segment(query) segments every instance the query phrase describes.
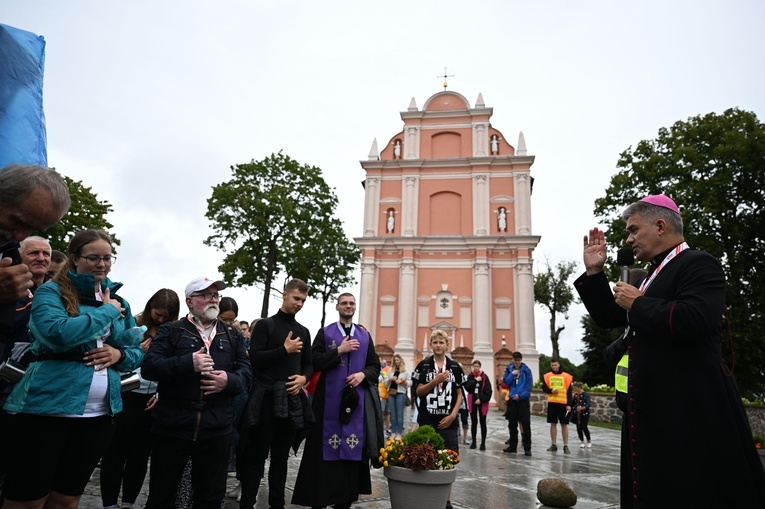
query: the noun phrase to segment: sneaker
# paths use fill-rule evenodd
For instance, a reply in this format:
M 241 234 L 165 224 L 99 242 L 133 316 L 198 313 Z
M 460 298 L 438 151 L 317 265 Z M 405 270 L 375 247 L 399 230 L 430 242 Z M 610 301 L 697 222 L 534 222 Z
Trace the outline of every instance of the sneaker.
M 471 443 L 469 448 L 472 449 L 476 449 L 476 445 L 475 442 L 473 442 Z
M 517 452 L 516 449 L 512 449 L 511 447 L 506 447 L 508 448 L 503 449 L 503 452 L 508 453 L 515 453 Z
M 571 453 L 568 446 L 566 445 L 565 444 L 563 450 L 564 454 L 571 454 Z
M 592 448 L 592 444 L 588 442 L 586 445 L 587 450 L 588 449 L 591 449 Z
M 579 447 L 581 448 L 585 448 L 586 446 L 584 442 L 582 442 Z
M 547 450 L 549 452 L 557 452 L 558 449 L 556 444 L 552 444 Z
M 445 508 L 446 509 L 453 509 L 453 507 L 450 501 L 447 501 Z
M 484 451 L 486 450 L 486 448 L 485 444 L 482 443 L 479 448 L 479 450 Z
M 226 496 L 229 498 L 233 498 L 238 499 L 241 495 L 241 483 L 238 483 L 236 487 L 226 492 Z
M 524 455 L 527 456 L 532 456 L 531 450 L 526 450 L 525 452 L 524 450 Z
M 505 443 L 507 445 L 509 445 L 511 443 L 511 439 L 510 438 L 506 440 Z

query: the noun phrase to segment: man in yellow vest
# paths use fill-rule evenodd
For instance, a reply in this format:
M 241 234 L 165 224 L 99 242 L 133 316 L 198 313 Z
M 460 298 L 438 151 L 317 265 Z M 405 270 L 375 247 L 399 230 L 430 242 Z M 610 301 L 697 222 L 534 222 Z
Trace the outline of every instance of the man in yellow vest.
M 572 401 L 572 388 L 573 376 L 565 372 L 561 371 L 561 366 L 558 359 L 554 358 L 550 361 L 551 371 L 546 373 L 543 378 L 544 384 L 542 389 L 547 395 L 548 404 L 547 409 L 547 421 L 550 425 L 551 447 L 546 450 L 549 452 L 557 452 L 557 423 L 560 422 L 564 446 L 563 449 L 564 454 L 570 454 L 568 443 L 568 422 Z

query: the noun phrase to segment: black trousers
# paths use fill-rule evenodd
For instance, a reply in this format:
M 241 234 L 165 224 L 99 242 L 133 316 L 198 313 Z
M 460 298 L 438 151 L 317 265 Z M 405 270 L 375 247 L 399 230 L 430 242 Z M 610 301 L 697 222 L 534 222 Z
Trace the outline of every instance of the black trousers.
M 478 420 L 480 419 L 481 434 L 481 444 L 485 444 L 486 437 L 487 433 L 487 429 L 486 416 L 481 411 L 481 405 L 475 405 L 470 409 L 471 423 L 472 427 L 471 430 L 472 438 L 472 442 L 475 443 L 476 441 L 477 429 Z
M 522 436 L 522 443 L 524 451 L 531 451 L 530 407 L 530 400 L 515 400 L 511 399 L 507 401 L 506 416 L 508 420 L 508 426 L 510 433 L 510 441 L 509 448 L 516 451 L 518 443 L 518 424 L 520 423 L 523 429 Z
M 108 450 L 101 461 L 100 487 L 103 507 L 117 505 L 121 487 L 122 489 L 122 502 L 135 503 L 143 484 L 148 467 L 152 438 L 150 431 L 152 421 L 150 412 L 145 411 L 147 402 L 155 395 L 130 392 L 122 393 L 123 411 L 116 416 L 116 430 Z
M 243 470 L 241 474 L 241 494 L 240 509 L 251 509 L 255 506 L 260 482 L 264 475 L 266 459 L 270 456 L 270 461 L 268 478 L 269 496 L 269 507 L 274 508 L 283 508 L 285 504 L 285 490 L 287 475 L 289 453 L 297 432 L 292 429 L 287 419 L 274 419 L 269 422 L 262 423 L 249 428 L 244 449 L 244 457 L 242 462 Z
M 190 456 L 193 466 L 192 471 L 193 509 L 220 509 L 226 491 L 227 473 L 229 454 L 230 434 L 212 438 L 193 441 L 154 434 L 153 438 L 151 460 L 149 495 L 145 509 L 174 509 L 176 492 L 181 481 L 184 468 Z

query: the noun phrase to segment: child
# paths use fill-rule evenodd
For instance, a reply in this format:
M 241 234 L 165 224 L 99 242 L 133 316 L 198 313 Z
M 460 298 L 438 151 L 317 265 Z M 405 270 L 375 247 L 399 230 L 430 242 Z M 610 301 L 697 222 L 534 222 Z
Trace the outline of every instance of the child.
M 575 382 L 572 384 L 574 393 L 573 400 L 573 406 L 572 418 L 575 422 L 578 436 L 581 442 L 580 448 L 586 448 L 590 449 L 592 446 L 590 432 L 588 427 L 589 413 L 591 402 L 590 394 L 584 390 L 582 382 Z M 584 440 L 586 438 L 586 445 Z
M 417 388 L 416 392 L 419 402 L 418 424 L 423 425 L 431 425 L 443 438 L 447 448 L 459 453 L 459 422 L 457 418 L 463 401 L 463 393 L 462 386 L 465 381 L 465 376 L 459 364 L 446 356 L 449 338 L 443 330 L 433 330 L 430 339 L 430 345 L 433 355 L 422 360 L 417 366 L 413 375 Z M 446 505 L 446 509 L 453 508 L 449 500 Z

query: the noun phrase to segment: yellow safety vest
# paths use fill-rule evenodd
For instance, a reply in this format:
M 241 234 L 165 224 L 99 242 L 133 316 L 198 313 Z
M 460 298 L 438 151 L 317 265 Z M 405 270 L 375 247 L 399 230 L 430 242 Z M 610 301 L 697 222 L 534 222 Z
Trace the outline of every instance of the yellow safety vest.
M 616 367 L 615 374 L 615 387 L 616 391 L 626 394 L 628 393 L 628 374 L 629 354 L 625 353 L 620 360 Z

